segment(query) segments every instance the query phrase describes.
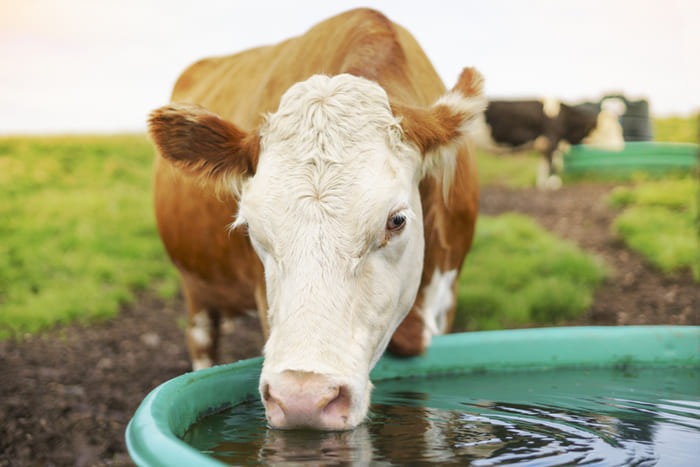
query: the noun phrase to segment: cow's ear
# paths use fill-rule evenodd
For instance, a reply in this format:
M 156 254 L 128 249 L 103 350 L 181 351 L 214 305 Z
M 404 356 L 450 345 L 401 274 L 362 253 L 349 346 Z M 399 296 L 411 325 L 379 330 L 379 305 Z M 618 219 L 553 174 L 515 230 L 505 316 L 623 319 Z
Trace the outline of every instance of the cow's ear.
M 475 68 L 464 68 L 457 83 L 452 90 L 443 95 L 430 108 L 416 108 L 392 103 L 392 110 L 399 119 L 406 139 L 417 147 L 423 157 L 423 172 L 443 177 L 443 188 L 447 188 L 454 172 L 457 148 L 462 144 L 472 125 L 486 109 L 487 101 L 483 94 L 483 77 Z
M 149 135 L 162 157 L 170 161 L 178 168 L 203 180 L 214 182 L 218 186 L 237 190 L 243 179 L 254 174 L 257 165 L 259 150 L 259 137 L 257 133 L 246 133 L 227 121 L 200 106 L 189 104 L 172 104 L 157 109 L 151 113 L 148 123 Z

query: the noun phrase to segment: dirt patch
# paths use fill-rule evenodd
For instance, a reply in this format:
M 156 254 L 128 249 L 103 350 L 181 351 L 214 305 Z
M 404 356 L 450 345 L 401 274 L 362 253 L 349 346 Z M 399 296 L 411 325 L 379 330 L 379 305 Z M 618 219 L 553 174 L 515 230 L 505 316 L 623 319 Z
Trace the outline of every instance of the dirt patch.
M 143 397 L 156 385 L 189 370 L 182 329 L 178 325 L 184 315 L 181 299 L 166 303 L 146 295 L 136 304 L 127 308 L 114 320 L 89 326 L 68 326 L 37 337 L 0 343 L 0 466 L 49 465 L 130 465 L 124 441 L 124 429 Z M 634 324 L 700 324 L 700 287 L 692 282 L 689 271 L 670 276 L 662 275 L 611 235 L 610 226 L 615 214 L 603 201 L 612 186 L 583 184 L 567 187 L 555 192 L 487 188 L 482 191 L 482 214 L 493 214 L 514 211 L 531 215 L 547 229 L 602 257 L 615 271 L 614 276 L 599 289 L 592 307 L 585 316 L 573 324 L 617 325 Z M 225 339 L 224 357 L 229 361 L 258 355 L 263 341 L 255 317 L 244 317 L 236 322 L 235 330 Z
M 184 315 L 182 300 L 166 303 L 146 295 L 136 305 L 125 308 L 115 320 L 88 326 L 71 326 L 19 342 L 0 342 L 0 466 L 51 465 L 62 466 L 131 465 L 126 451 L 124 432 L 126 425 L 143 398 L 150 390 L 166 380 L 189 371 L 189 363 L 184 344 L 183 330 L 178 325 Z M 263 342 L 256 318 L 245 317 L 236 321 L 235 335 L 226 340 L 223 356 L 231 361 L 257 356 Z

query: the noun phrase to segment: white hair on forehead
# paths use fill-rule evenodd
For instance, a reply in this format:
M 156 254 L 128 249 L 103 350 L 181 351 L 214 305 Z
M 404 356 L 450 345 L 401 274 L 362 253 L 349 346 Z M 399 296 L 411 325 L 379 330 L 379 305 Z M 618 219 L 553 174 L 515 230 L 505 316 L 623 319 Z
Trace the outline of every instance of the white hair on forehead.
M 317 75 L 290 88 L 282 98 L 278 111 L 268 116 L 261 130 L 261 156 L 255 176 L 247 184 L 241 199 L 239 216 L 233 226 L 247 222 L 263 236 L 279 240 L 271 246 L 281 252 L 276 256 L 305 255 L 307 244 L 317 244 L 316 250 L 329 258 L 335 254 L 326 250 L 329 245 L 347 255 L 358 256 L 384 227 L 389 209 L 404 202 L 406 188 L 416 183 L 420 173 L 420 154 L 404 140 L 402 128 L 392 112 L 386 93 L 377 83 L 347 74 L 332 77 Z
M 363 78 L 347 74 L 341 74 L 335 76 L 315 75 L 305 81 L 296 83 L 283 95 L 277 112 L 268 115 L 261 131 L 264 147 L 276 146 L 289 147 L 284 153 L 285 157 L 296 157 L 300 162 L 312 157 L 331 162 L 345 163 L 358 155 L 349 149 L 383 138 L 391 151 L 398 155 L 410 152 L 410 148 L 403 142 L 403 132 L 396 117 L 392 114 L 387 94 L 378 84 Z

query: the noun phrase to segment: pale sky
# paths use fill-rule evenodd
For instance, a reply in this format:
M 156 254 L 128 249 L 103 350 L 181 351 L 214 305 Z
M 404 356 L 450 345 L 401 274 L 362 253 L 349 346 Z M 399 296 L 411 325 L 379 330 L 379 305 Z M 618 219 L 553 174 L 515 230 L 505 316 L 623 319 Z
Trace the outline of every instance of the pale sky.
M 477 66 L 485 76 L 487 96 L 509 98 L 547 96 L 564 100 L 597 99 L 606 93 L 620 91 L 632 98 L 648 98 L 654 115 L 687 115 L 700 111 L 700 0 L 487 0 L 421 1 L 339 0 L 0 0 L 0 134 L 35 133 L 143 131 L 148 111 L 166 103 L 175 80 L 189 63 L 207 56 L 233 53 L 254 46 L 273 43 L 302 33 L 317 22 L 351 7 L 372 6 L 407 28 L 418 39 L 448 87 L 452 86 L 463 66 Z

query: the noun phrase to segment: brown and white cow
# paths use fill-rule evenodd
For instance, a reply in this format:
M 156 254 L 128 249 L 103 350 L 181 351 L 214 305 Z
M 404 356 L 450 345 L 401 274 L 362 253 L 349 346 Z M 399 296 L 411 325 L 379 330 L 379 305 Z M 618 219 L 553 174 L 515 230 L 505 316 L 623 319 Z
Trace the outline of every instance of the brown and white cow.
M 324 21 L 300 36 L 272 46 L 256 48 L 230 56 L 200 60 L 185 71 L 174 86 L 172 104 L 153 111 L 149 123 L 150 135 L 158 151 L 155 170 L 155 208 L 160 235 L 172 260 L 180 271 L 189 316 L 187 338 L 194 369 L 214 363 L 221 317 L 235 315 L 257 307 L 266 339 L 260 389 L 270 426 L 278 428 L 309 427 L 332 430 L 352 428 L 364 420 L 370 400 L 369 372 L 387 346 L 399 355 L 418 355 L 429 345 L 431 336 L 449 330 L 455 309 L 456 279 L 472 240 L 478 205 L 476 170 L 465 140 L 468 128 L 485 107 L 481 76 L 473 69 L 464 69 L 455 88 L 448 92 L 413 36 L 374 10 L 356 9 Z
M 593 111 L 589 108 L 568 105 L 553 99 L 538 100 L 491 100 L 482 118 L 478 118 L 473 134 L 477 146 L 490 152 L 501 153 L 534 149 L 544 156 L 545 164 L 538 175 L 538 185 L 545 188 L 558 188 L 562 184 L 555 172 L 554 155 L 562 142 L 568 144 L 579 144 L 583 143 L 611 150 L 619 150 L 624 147 L 623 132 L 616 115 L 606 110 Z

